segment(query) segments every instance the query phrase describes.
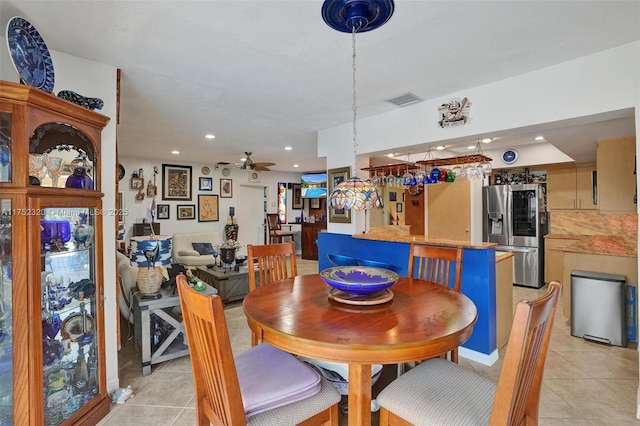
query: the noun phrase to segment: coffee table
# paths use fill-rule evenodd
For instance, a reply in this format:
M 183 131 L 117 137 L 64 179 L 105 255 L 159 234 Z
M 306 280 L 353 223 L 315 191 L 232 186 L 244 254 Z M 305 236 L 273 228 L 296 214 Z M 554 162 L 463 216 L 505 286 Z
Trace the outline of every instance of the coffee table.
M 216 267 L 210 268 L 203 266 L 199 266 L 195 271 L 195 275 L 203 281 L 216 289 L 223 302 L 228 302 L 243 299 L 249 292 L 248 276 L 249 266 L 241 266 L 237 272 L 232 269 L 223 270 Z

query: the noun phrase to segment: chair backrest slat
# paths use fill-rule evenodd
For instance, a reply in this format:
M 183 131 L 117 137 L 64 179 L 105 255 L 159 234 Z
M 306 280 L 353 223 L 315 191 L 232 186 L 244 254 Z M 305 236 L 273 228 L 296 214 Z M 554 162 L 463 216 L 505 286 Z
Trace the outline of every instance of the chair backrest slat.
M 490 425 L 506 425 L 537 424 L 541 385 L 544 367 L 554 320 L 561 291 L 561 285 L 554 281 L 549 284 L 549 290 L 545 295 L 533 301 L 524 301 L 517 304 L 512 327 L 500 377 L 498 383 L 490 420 Z
M 196 393 L 196 405 L 198 424 L 203 425 L 211 423 L 225 425 L 246 425 L 246 419 L 234 360 L 222 303 L 220 297 L 216 295 L 206 296 L 190 288 L 184 275 L 178 275 L 177 284 L 190 354 Z

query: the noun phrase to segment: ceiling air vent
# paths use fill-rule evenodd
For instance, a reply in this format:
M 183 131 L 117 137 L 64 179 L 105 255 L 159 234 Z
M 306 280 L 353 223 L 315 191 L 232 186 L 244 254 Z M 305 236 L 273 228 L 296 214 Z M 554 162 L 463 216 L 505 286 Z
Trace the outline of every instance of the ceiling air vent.
M 402 107 L 423 101 L 423 99 L 409 92 L 407 93 L 385 101 L 394 105 L 398 107 Z

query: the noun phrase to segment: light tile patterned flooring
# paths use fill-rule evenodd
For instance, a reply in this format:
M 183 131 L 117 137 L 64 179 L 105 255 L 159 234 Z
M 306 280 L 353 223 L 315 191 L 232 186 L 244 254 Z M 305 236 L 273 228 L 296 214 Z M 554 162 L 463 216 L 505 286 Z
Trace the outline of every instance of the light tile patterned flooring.
M 545 369 L 540 408 L 540 425 L 558 426 L 563 425 L 640 425 L 640 421 L 635 419 L 638 378 L 638 353 L 635 349 L 601 345 L 570 336 L 570 323 L 559 311 L 555 323 Z M 120 386 L 131 386 L 135 395 L 122 405 L 112 405 L 110 414 L 98 424 L 103 426 L 140 425 L 195 425 L 194 392 L 189 357 L 183 357 L 153 366 L 152 374 L 145 377 L 141 376 L 140 355 L 131 339 L 124 344 L 119 354 Z M 250 347 L 250 334 L 242 311 L 241 302 L 226 306 L 227 319 L 234 351 L 238 353 Z M 500 353 L 500 360 L 490 367 L 461 358 L 460 364 L 490 378 L 498 380 L 504 349 Z M 545 288 L 539 290 L 514 287 L 514 306 L 519 300 L 535 298 L 544 292 Z M 317 262 L 298 259 L 299 275 L 317 272 Z M 346 424 L 346 418 L 342 416 L 339 424 Z M 373 415 L 373 424 L 377 424 L 377 415 Z M 127 335 L 128 330 L 123 330 L 123 336 Z

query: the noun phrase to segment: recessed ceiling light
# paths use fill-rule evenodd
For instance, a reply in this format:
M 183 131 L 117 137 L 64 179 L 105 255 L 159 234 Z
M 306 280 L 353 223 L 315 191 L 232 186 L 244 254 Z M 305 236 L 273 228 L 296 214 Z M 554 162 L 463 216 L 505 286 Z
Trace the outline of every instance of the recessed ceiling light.
M 438 146 L 437 145 L 435 149 L 438 150 L 444 150 L 445 148 L 445 146 L 441 145 Z
M 480 141 L 483 143 L 488 143 L 492 142 L 493 139 L 491 138 L 484 138 Z
M 298 168 L 300 166 L 298 164 L 294 164 L 293 166 L 294 168 Z
M 207 134 L 206 133 L 205 138 L 210 139 L 215 139 L 215 135 L 211 134 Z
M 533 139 L 537 141 L 541 141 L 545 140 L 544 136 L 537 136 Z
M 476 148 L 476 147 L 475 145 L 471 145 L 467 147 L 468 150 L 472 150 Z
M 395 156 L 393 153 L 389 153 L 388 155 L 387 153 L 387 157 L 391 158 Z
M 181 153 L 177 150 L 172 150 L 171 153 L 172 154 L 176 155 Z
M 291 146 L 288 146 L 284 147 L 285 150 L 290 151 L 293 149 Z

